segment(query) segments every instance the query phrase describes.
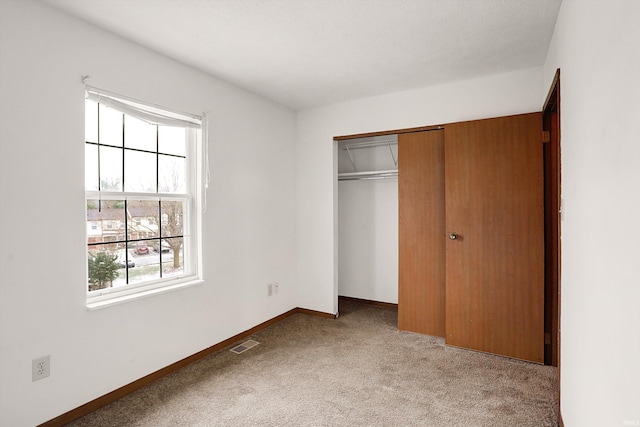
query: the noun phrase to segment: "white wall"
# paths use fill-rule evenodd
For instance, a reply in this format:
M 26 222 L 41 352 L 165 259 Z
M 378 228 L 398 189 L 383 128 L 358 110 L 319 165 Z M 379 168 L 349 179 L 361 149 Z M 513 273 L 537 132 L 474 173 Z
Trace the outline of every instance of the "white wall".
M 343 181 L 339 183 L 338 222 L 339 260 L 338 295 L 398 304 L 398 178 L 381 180 Z
M 297 221 L 298 267 L 298 304 L 303 307 L 328 312 L 337 312 L 337 295 L 339 286 L 335 273 L 338 269 L 334 251 L 336 244 L 338 215 L 334 215 L 334 208 L 340 209 L 335 192 L 333 137 L 336 136 L 437 124 L 537 111 L 541 109 L 540 93 L 542 68 L 533 68 L 509 73 L 478 78 L 465 81 L 352 101 L 298 112 L 296 137 L 297 151 L 297 167 L 296 172 L 298 211 Z M 394 290 L 387 288 L 384 293 L 397 292 L 397 280 Z
M 640 79 L 640 2 L 624 0 L 594 1 L 563 0 L 544 70 L 543 97 L 547 94 L 556 68 L 561 68 L 561 129 L 562 193 L 564 201 L 564 218 L 562 222 L 561 334 L 561 409 L 565 426 L 615 426 L 640 424 L 640 251 L 638 245 L 640 241 Z
M 31 0 L 1 0 L 0 9 L 0 426 L 34 426 L 297 306 L 295 290 L 295 184 L 294 151 L 295 113 L 64 15 Z M 208 193 L 208 210 L 203 218 L 203 243 L 205 284 L 95 311 L 86 310 L 84 186 L 84 91 L 80 76 L 93 75 L 92 85 L 171 108 L 192 113 L 209 112 L 212 183 Z M 51 354 L 51 376 L 38 382 L 31 382 L 31 359 Z M 266 283 L 279 281 L 280 293 L 267 298 Z

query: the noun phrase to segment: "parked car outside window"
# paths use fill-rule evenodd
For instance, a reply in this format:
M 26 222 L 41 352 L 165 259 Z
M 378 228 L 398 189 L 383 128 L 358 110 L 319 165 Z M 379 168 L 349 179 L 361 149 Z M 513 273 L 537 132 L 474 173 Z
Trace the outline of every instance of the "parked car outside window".
M 135 253 L 139 255 L 144 254 L 148 254 L 149 252 L 149 248 L 148 246 L 143 244 L 138 244 L 140 245 L 136 245 L 135 249 Z

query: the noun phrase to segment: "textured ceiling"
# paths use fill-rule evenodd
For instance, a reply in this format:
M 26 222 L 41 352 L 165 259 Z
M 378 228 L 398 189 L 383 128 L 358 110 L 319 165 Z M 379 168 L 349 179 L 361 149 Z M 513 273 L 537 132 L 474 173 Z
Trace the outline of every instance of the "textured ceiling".
M 362 97 L 416 88 L 478 76 L 537 66 L 544 62 L 560 5 L 560 0 L 39 0 L 95 25 L 296 110 Z

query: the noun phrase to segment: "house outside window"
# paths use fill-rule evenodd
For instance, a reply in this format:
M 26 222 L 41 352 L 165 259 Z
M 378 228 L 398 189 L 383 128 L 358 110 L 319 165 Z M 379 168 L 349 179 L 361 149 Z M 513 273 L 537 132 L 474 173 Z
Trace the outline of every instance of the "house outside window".
M 200 210 L 202 145 L 199 119 L 145 105 L 125 98 L 88 89 L 85 104 L 85 186 L 87 221 L 91 224 L 87 233 L 87 279 L 88 303 L 100 303 L 110 299 L 197 280 L 201 280 L 198 237 Z

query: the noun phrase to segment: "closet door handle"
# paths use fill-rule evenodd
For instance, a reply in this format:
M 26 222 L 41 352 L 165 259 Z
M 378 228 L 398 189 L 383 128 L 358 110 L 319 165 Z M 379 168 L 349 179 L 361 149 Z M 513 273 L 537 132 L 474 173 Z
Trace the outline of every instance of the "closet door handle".
M 458 239 L 458 235 L 457 234 L 452 232 L 452 233 L 449 234 L 449 239 L 452 240 L 456 240 Z

